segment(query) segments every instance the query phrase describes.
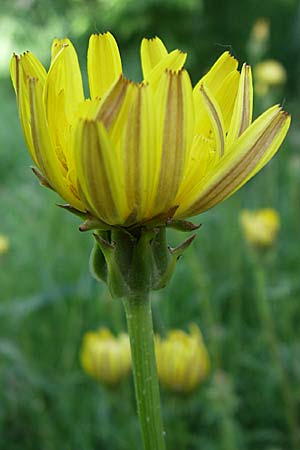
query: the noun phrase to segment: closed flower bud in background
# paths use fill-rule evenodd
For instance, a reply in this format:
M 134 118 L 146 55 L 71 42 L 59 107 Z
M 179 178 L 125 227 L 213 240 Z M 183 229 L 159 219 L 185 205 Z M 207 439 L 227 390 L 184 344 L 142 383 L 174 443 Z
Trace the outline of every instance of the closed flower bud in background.
M 270 31 L 270 24 L 269 20 L 263 17 L 259 17 L 255 22 L 251 31 L 251 38 L 255 40 L 260 42 L 264 42 L 268 40 L 269 39 Z
M 10 246 L 10 242 L 8 237 L 4 235 L 0 235 L 0 255 L 6 254 L 8 251 Z
M 165 339 L 156 338 L 156 356 L 159 379 L 164 386 L 170 390 L 181 393 L 188 393 L 194 390 L 207 375 L 209 367 L 209 361 L 208 354 L 203 342 L 200 330 L 196 325 L 191 325 L 189 334 L 179 330 L 174 330 L 170 331 Z
M 131 357 L 129 341 L 127 334 L 121 334 L 117 337 L 113 336 L 109 330 L 105 328 L 103 328 L 96 332 L 89 332 L 84 335 L 80 356 L 82 366 L 86 373 L 88 374 L 96 380 L 106 385 L 111 386 L 117 385 L 119 383 L 128 375 L 131 367 Z
M 279 231 L 280 225 L 280 218 L 278 213 L 273 209 L 262 209 L 253 211 L 246 210 L 242 211 L 240 215 L 240 221 L 244 235 L 247 241 L 251 244 L 257 247 L 264 248 L 272 246 L 276 239 Z
M 248 54 L 250 59 L 255 63 L 261 60 L 264 56 L 268 48 L 270 33 L 270 21 L 265 18 L 261 17 L 256 20 L 250 34 L 249 39 L 246 45 Z

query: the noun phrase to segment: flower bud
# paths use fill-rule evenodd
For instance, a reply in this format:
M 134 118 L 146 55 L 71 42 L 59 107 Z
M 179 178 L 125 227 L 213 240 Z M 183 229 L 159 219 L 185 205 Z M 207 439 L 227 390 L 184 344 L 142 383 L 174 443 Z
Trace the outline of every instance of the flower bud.
M 246 240 L 251 244 L 256 247 L 261 248 L 267 248 L 272 246 L 276 239 L 279 231 L 280 225 L 280 218 L 277 212 L 273 209 L 262 209 L 254 211 L 245 210 L 240 213 L 240 221 L 243 232 Z
M 0 234 L 0 255 L 6 254 L 8 251 L 10 246 L 10 242 L 8 237 Z
M 256 41 L 263 42 L 269 39 L 270 31 L 270 23 L 268 19 L 261 17 L 259 17 L 255 22 L 251 31 L 251 38 L 255 40 Z
M 86 373 L 96 380 L 108 386 L 114 386 L 120 383 L 129 373 L 131 366 L 131 357 L 129 339 L 127 335 L 122 333 L 117 337 L 113 336 L 111 332 L 105 328 L 103 328 L 96 332 L 87 332 L 84 336 L 80 354 L 81 364 Z
M 264 56 L 268 48 L 270 33 L 270 23 L 268 19 L 259 16 L 255 22 L 251 30 L 250 34 L 249 39 L 246 45 L 246 49 L 250 59 L 254 62 L 260 61 Z
M 163 385 L 170 390 L 180 393 L 188 393 L 194 390 L 207 375 L 209 368 L 209 359 L 207 351 L 202 339 L 201 333 L 199 329 L 196 325 L 191 325 L 189 334 L 179 330 L 174 330 L 170 331 L 165 339 L 156 338 L 156 354 L 158 374 L 160 380 Z

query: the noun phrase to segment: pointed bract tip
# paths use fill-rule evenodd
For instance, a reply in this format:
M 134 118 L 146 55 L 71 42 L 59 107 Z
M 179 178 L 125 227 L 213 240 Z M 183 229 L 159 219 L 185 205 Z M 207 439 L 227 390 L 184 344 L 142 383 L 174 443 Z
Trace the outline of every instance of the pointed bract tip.
M 54 190 L 49 181 L 44 176 L 36 167 L 32 166 L 30 166 L 30 168 L 35 176 L 37 177 L 41 185 L 48 188 L 52 190 Z
M 171 207 L 167 213 L 167 217 L 168 217 L 167 221 L 171 220 L 175 214 L 179 207 L 179 205 L 173 205 L 175 206 Z
M 110 250 L 114 250 L 116 245 L 115 242 L 109 242 L 97 233 L 93 233 L 93 236 L 99 245 L 101 249 L 104 245 L 104 247 Z
M 106 231 L 112 229 L 112 226 L 109 225 L 93 216 L 89 213 L 85 213 L 87 214 L 83 217 L 87 219 L 79 226 L 79 231 L 83 232 L 93 230 L 97 230 Z
M 79 217 L 83 219 L 85 219 L 86 218 L 88 214 L 87 212 L 83 212 L 77 209 L 71 205 L 69 204 L 64 204 L 56 203 L 56 207 L 57 206 Z
M 203 224 L 193 224 L 192 222 L 184 220 L 179 220 L 173 219 L 175 220 L 169 220 L 166 224 L 167 227 L 175 229 L 180 231 L 187 232 L 195 231 L 199 229 L 202 225 Z
M 196 237 L 196 234 L 194 234 L 188 238 L 181 244 L 174 248 L 169 247 L 169 250 L 171 254 L 178 258 L 182 256 L 185 250 L 189 247 Z

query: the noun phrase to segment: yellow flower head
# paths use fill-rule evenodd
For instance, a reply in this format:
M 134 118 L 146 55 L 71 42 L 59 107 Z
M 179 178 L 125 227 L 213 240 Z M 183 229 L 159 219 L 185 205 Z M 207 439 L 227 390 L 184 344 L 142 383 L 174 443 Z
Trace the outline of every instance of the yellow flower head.
M 4 235 L 0 235 L 0 255 L 6 254 L 8 251 L 10 246 L 10 242 L 8 237 Z
M 279 231 L 280 225 L 280 218 L 277 212 L 273 209 L 262 209 L 254 211 L 245 210 L 241 212 L 240 216 L 240 220 L 241 224 L 246 240 L 251 244 L 257 247 L 264 248 L 269 247 L 273 244 L 277 237 Z
M 156 338 L 155 347 L 158 373 L 161 383 L 171 390 L 180 393 L 188 393 L 194 390 L 207 375 L 209 368 L 209 361 L 208 354 L 203 342 L 200 330 L 196 325 L 191 325 L 189 334 L 179 330 L 173 330 L 168 333 L 167 338 L 162 340 L 158 337 Z
M 226 199 L 258 172 L 277 151 L 289 128 L 290 118 L 278 105 L 272 107 L 252 122 L 253 95 L 251 69 L 246 63 L 238 72 L 238 61 L 225 51 L 209 71 L 192 87 L 188 72 L 183 68 L 187 55 L 178 50 L 169 52 L 159 38 L 141 40 L 141 59 L 144 81 L 138 84 L 127 80 L 122 73 L 122 64 L 116 41 L 110 33 L 90 36 L 87 59 L 90 98 L 84 98 L 81 73 L 75 49 L 68 39 L 53 41 L 50 70 L 46 71 L 38 59 L 30 52 L 13 56 L 11 63 L 11 76 L 17 97 L 20 118 L 27 145 L 37 168 L 36 172 L 42 183 L 55 190 L 75 209 L 92 217 L 109 226 L 119 225 L 127 227 L 136 225 L 157 217 L 165 217 L 170 210 L 175 220 L 201 213 Z
M 80 356 L 82 366 L 86 373 L 98 381 L 109 386 L 117 385 L 123 379 L 128 375 L 131 367 L 131 355 L 128 335 L 124 334 L 120 334 L 118 337 L 114 337 L 108 329 L 103 328 L 96 332 L 89 332 L 84 335 Z

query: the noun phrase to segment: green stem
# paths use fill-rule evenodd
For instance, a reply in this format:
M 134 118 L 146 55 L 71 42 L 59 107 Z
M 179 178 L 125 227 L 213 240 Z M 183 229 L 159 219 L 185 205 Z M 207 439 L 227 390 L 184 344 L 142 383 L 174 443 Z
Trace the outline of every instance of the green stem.
M 131 347 L 133 371 L 138 413 L 139 417 L 141 431 L 145 450 L 165 450 L 165 443 L 161 411 L 159 388 L 156 366 L 151 306 L 149 297 L 146 293 L 145 295 L 140 295 L 130 296 L 124 299 L 124 303 L 126 314 Z
M 188 263 L 190 266 L 194 275 L 193 280 L 197 288 L 196 291 L 199 295 L 199 301 L 201 309 L 200 314 L 207 328 L 209 335 L 210 346 L 209 350 L 212 357 L 212 363 L 215 368 L 222 368 L 221 351 L 217 334 L 219 323 L 215 316 L 215 311 L 214 311 L 209 280 L 203 264 L 200 260 L 196 250 L 193 246 L 189 254 Z

